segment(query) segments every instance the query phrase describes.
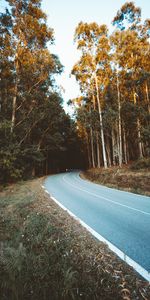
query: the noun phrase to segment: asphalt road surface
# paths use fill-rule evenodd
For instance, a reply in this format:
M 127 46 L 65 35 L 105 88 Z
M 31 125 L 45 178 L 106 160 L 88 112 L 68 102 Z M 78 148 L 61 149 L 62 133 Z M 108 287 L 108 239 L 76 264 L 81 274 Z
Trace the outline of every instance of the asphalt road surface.
M 45 180 L 44 185 L 47 191 L 75 215 L 83 221 L 89 226 L 122 251 L 149 272 L 150 272 L 150 197 L 142 196 L 109 188 L 84 180 L 79 177 L 79 172 L 68 172 L 50 176 Z

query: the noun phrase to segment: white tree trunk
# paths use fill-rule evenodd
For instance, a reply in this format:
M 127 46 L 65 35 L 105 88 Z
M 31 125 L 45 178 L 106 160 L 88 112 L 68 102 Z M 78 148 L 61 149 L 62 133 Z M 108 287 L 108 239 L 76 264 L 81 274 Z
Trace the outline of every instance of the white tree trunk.
M 101 107 L 100 103 L 99 92 L 97 78 L 96 73 L 95 75 L 95 79 L 96 89 L 97 97 L 98 109 L 99 113 L 100 127 L 101 136 L 102 146 L 102 151 L 104 164 L 104 168 L 107 168 L 108 167 L 106 155 L 106 150 L 104 136 L 103 124 L 102 115 Z
M 112 151 L 113 163 L 114 167 L 116 165 L 115 154 L 115 137 L 114 130 L 112 127 Z
M 13 133 L 15 124 L 16 114 L 16 104 L 17 94 L 16 96 L 17 85 L 15 88 L 15 94 L 13 98 L 12 112 L 11 127 L 11 133 Z
M 139 157 L 142 158 L 143 158 L 142 144 L 141 139 L 141 130 L 140 126 L 141 128 L 140 123 L 139 117 L 137 120 L 137 125 L 138 135 L 138 139 L 139 153 Z
M 126 165 L 128 163 L 127 154 L 127 147 L 126 136 L 125 129 L 123 126 L 123 140 L 124 154 L 124 159 Z
M 139 155 L 139 158 L 143 158 L 142 146 L 141 137 L 141 130 L 140 121 L 138 117 L 137 120 L 137 126 L 138 140 Z M 134 102 L 135 106 L 137 102 L 136 99 L 136 95 L 135 91 L 133 91 Z
M 150 113 L 150 103 L 149 96 L 148 85 L 146 81 L 145 89 L 146 93 L 146 96 L 148 108 L 149 115 Z
M 90 137 L 91 143 L 91 153 L 92 163 L 92 167 L 95 168 L 95 163 L 94 150 L 94 146 L 93 135 L 93 131 L 91 126 L 90 129 L 90 135 L 91 139 Z
M 119 141 L 119 166 L 122 166 L 122 135 L 121 120 L 121 110 L 120 95 L 119 80 L 118 75 L 118 71 L 117 73 L 117 86 L 118 102 L 118 125 Z

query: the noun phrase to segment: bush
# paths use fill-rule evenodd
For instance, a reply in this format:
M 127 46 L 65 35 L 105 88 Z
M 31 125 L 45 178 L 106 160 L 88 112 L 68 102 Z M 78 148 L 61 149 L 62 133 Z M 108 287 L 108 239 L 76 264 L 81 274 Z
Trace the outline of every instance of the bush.
M 142 158 L 144 159 L 140 159 L 132 163 L 132 166 L 131 164 L 130 169 L 135 170 L 145 169 L 149 169 L 150 167 L 150 158 Z

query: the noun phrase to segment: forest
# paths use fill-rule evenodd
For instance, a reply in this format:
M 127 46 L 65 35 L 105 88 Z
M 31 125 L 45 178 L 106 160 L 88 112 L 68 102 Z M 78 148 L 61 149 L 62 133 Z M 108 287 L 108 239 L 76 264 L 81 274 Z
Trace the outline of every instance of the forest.
M 149 94 L 150 72 L 150 20 L 141 21 L 141 9 L 135 6 L 133 2 L 126 2 L 117 13 L 112 22 L 114 28 L 111 34 L 105 24 L 99 25 L 94 22 L 89 24 L 80 22 L 75 31 L 74 39 L 81 55 L 79 61 L 73 66 L 72 73 L 78 82 L 81 92 L 81 96 L 71 101 L 71 103 L 76 109 L 79 135 L 83 137 L 88 159 L 88 165 L 93 168 L 107 167 L 111 166 L 127 164 L 131 161 L 150 156 L 150 103 Z
M 68 103 L 74 107 L 75 113 L 73 119 L 66 113 L 63 107 L 63 99 L 56 79 L 63 71 L 63 67 L 57 55 L 50 52 L 51 45 L 55 42 L 53 29 L 47 26 L 47 17 L 41 8 L 41 0 L 6 0 L 8 4 L 5 13 L 0 13 L 0 70 L 1 74 L 0 81 L 0 141 L 1 145 L 0 154 L 0 181 L 4 183 L 63 171 L 69 168 L 82 168 L 120 166 L 134 160 L 150 157 L 150 103 L 149 94 L 150 72 L 150 20 L 141 21 L 141 9 L 135 6 L 133 2 L 128 2 L 122 6 L 112 21 L 114 29 L 111 35 L 106 24 L 99 25 L 94 22 L 89 24 L 80 22 L 75 31 L 74 39 L 81 54 L 78 62 L 73 66 L 72 71 L 80 87 L 81 95 L 75 99 L 68 99 Z
M 0 156 L 0 180 L 3 182 L 11 182 L 20 179 L 24 179 L 36 176 L 41 176 L 50 173 L 62 171 L 69 168 L 81 167 L 84 159 L 80 149 L 80 138 L 78 137 L 75 122 L 63 109 L 63 100 L 61 96 L 60 89 L 56 82 L 57 75 L 62 74 L 63 68 L 60 62 L 58 56 L 50 52 L 50 47 L 54 42 L 54 33 L 52 28 L 48 28 L 47 23 L 47 18 L 41 7 L 41 0 L 25 0 L 21 1 L 13 0 L 7 0 L 9 7 L 6 12 L 1 14 L 0 19 L 1 32 L 0 37 L 0 48 L 1 52 L 0 63 L 1 76 L 0 85 L 0 108 L 1 112 L 0 123 L 0 141 L 1 145 Z

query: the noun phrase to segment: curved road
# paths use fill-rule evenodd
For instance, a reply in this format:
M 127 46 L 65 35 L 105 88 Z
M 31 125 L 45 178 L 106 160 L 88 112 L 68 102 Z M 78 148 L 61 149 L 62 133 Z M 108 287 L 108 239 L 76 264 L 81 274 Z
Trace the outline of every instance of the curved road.
M 149 272 L 150 272 L 150 197 L 143 196 L 117 190 L 109 188 L 84 180 L 79 177 L 79 172 L 69 172 L 71 173 L 66 173 L 50 176 L 45 180 L 44 185 L 49 194 L 54 197 L 63 205 L 75 215 L 83 221 L 89 226 L 122 251 Z

